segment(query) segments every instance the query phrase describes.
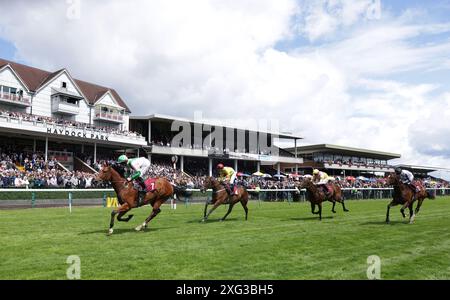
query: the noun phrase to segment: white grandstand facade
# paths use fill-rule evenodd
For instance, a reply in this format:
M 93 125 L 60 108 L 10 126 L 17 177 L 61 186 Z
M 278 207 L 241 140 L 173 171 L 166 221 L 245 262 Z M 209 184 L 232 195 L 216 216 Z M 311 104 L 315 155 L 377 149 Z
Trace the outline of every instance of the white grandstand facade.
M 296 143 L 301 137 L 283 133 L 242 128 L 209 123 L 201 123 L 176 117 L 156 114 L 148 116 L 130 116 L 131 112 L 125 102 L 113 88 L 106 87 L 73 78 L 68 70 L 47 71 L 5 60 L 0 58 L 0 148 L 14 146 L 32 153 L 37 152 L 42 153 L 46 161 L 55 158 L 62 169 L 73 170 L 95 171 L 85 164 L 86 156 L 89 160 L 98 161 L 105 158 L 114 159 L 121 153 L 126 153 L 131 156 L 147 156 L 151 161 L 171 163 L 174 156 L 177 158 L 177 168 L 192 173 L 212 174 L 214 164 L 221 162 L 234 167 L 237 171 L 250 172 L 260 171 L 279 172 L 288 166 L 294 169 L 304 161 L 294 153 L 275 147 L 275 140 L 283 139 L 292 140 Z M 180 121 L 187 122 L 193 129 L 201 126 L 201 138 L 205 140 L 196 145 L 195 138 L 187 145 L 175 145 L 172 140 L 179 132 L 171 130 L 171 123 Z M 222 138 L 211 138 L 211 129 L 216 132 L 223 129 L 223 143 L 218 143 Z M 164 143 L 155 143 L 155 137 L 164 137 Z

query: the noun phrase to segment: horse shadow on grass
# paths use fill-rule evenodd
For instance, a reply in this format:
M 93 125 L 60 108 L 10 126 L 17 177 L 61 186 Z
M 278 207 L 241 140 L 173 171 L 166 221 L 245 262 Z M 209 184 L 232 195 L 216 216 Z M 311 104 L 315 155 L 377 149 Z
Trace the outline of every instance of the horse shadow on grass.
M 409 224 L 409 221 L 401 220 L 394 220 L 396 221 L 391 221 L 388 223 L 387 223 L 384 221 L 370 221 L 361 223 L 358 225 L 372 225 L 393 226 L 399 224 Z
M 320 221 L 318 216 L 312 216 L 310 217 L 295 217 L 287 219 L 284 219 L 284 221 L 311 221 L 313 220 Z M 331 216 L 322 216 L 322 220 L 325 219 L 332 219 L 335 217 Z
M 236 217 L 234 218 L 228 218 L 223 221 L 222 222 L 220 218 L 218 219 L 209 219 L 204 222 L 205 224 L 208 223 L 215 223 L 228 222 L 245 221 L 245 219 L 240 219 Z M 190 220 L 185 223 L 189 223 L 192 224 L 199 223 L 204 223 L 200 220 L 202 219 L 196 219 L 194 220 Z
M 175 228 L 173 227 L 150 227 L 142 231 L 138 232 L 133 228 L 116 228 L 114 229 L 114 233 L 111 235 L 117 235 L 129 233 L 129 234 L 136 233 L 136 234 L 143 233 L 150 233 L 156 231 L 170 229 Z M 100 229 L 102 230 L 98 230 L 81 232 L 78 235 L 102 234 L 106 235 L 108 231 L 107 229 Z

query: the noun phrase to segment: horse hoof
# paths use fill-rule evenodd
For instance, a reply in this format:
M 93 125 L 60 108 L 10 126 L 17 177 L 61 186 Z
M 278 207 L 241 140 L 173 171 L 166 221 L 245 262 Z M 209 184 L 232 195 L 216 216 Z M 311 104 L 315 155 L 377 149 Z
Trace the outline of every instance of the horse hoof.
M 350 210 L 346 209 L 345 208 L 344 212 L 348 212 Z
M 336 211 L 331 211 L 334 213 L 336 213 Z
M 108 230 L 107 236 L 114 234 L 113 233 L 113 229 L 112 228 Z

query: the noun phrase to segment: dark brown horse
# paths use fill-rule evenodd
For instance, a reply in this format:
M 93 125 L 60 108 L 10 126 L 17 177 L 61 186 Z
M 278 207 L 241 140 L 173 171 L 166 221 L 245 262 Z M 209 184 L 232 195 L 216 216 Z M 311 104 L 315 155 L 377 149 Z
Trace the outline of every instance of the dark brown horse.
M 241 203 L 245 211 L 245 220 L 247 220 L 248 214 L 248 210 L 247 205 L 249 196 L 247 190 L 243 187 L 237 187 L 237 195 L 229 195 L 224 186 L 218 181 L 212 177 L 207 177 L 204 182 L 201 191 L 204 193 L 207 189 L 212 188 L 212 197 L 211 201 L 207 201 L 205 205 L 204 214 L 202 221 L 203 223 L 207 220 L 209 216 L 216 208 L 222 204 L 229 204 L 228 210 L 224 217 L 219 220 L 224 221 L 227 216 L 231 213 L 233 207 L 237 202 Z M 207 214 L 207 208 L 209 204 L 212 204 L 213 206 Z
M 131 181 L 129 182 L 123 177 L 110 165 L 103 165 L 101 171 L 96 175 L 96 180 L 108 181 L 112 183 L 113 188 L 117 195 L 118 201 L 120 205 L 117 210 L 113 210 L 111 213 L 110 229 L 109 227 L 108 235 L 113 233 L 114 220 L 116 215 L 118 221 L 128 222 L 134 215 L 129 215 L 125 218 L 122 218 L 125 214 L 133 208 L 138 207 L 138 190 L 136 189 Z M 155 183 L 155 190 L 152 192 L 147 192 L 139 206 L 150 204 L 153 208 L 151 213 L 145 220 L 142 225 L 137 226 L 135 229 L 138 231 L 144 230 L 149 222 L 161 211 L 160 206 L 168 199 L 173 196 L 175 187 L 166 178 L 158 178 Z
M 323 219 L 321 215 L 322 211 L 322 202 L 327 201 L 327 200 L 333 203 L 332 212 L 336 214 L 335 207 L 336 202 L 341 203 L 345 212 L 349 211 L 345 206 L 344 200 L 342 196 L 342 192 L 340 187 L 335 184 L 331 184 L 332 190 L 331 194 L 327 196 L 323 190 L 316 185 L 309 179 L 305 179 L 304 181 L 300 183 L 299 188 L 304 188 L 307 192 L 307 198 L 309 202 L 310 200 L 311 206 L 311 212 L 314 214 L 319 214 L 319 220 Z M 315 212 L 315 208 L 316 204 L 318 207 L 318 212 Z
M 434 193 L 430 191 L 426 190 L 420 182 L 416 182 L 415 184 L 418 185 L 418 191 L 414 197 L 415 191 L 409 186 L 405 184 L 400 181 L 400 176 L 394 173 L 393 173 L 388 176 L 386 183 L 393 186 L 394 190 L 393 195 L 393 200 L 388 204 L 387 208 L 386 219 L 386 223 L 390 222 L 389 216 L 390 208 L 397 205 L 402 204 L 400 211 L 404 219 L 406 216 L 404 211 L 407 207 L 409 210 L 409 223 L 411 224 L 414 222 L 415 216 L 419 211 L 422 204 L 425 198 L 435 199 Z M 414 213 L 413 209 L 413 203 L 418 199 L 418 203 Z

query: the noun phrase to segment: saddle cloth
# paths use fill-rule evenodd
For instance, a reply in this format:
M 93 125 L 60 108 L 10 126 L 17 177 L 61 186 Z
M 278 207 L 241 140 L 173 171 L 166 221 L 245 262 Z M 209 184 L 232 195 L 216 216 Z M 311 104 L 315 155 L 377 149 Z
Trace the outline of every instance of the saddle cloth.
M 156 190 L 156 182 L 157 178 L 147 178 L 149 179 L 145 180 L 146 192 L 151 192 L 155 190 Z

